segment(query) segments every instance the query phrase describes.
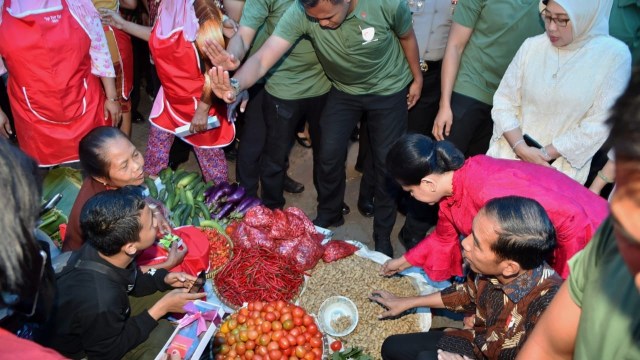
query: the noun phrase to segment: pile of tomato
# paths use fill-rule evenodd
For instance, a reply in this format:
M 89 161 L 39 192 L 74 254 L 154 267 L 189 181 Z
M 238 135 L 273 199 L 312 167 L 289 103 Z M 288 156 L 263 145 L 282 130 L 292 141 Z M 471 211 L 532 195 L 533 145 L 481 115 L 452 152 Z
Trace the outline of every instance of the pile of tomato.
M 313 318 L 303 308 L 283 301 L 266 302 L 256 301 L 249 304 L 227 318 L 220 326 L 214 340 L 216 359 L 289 360 L 299 359 L 314 360 L 321 360 L 323 351 L 323 336 Z

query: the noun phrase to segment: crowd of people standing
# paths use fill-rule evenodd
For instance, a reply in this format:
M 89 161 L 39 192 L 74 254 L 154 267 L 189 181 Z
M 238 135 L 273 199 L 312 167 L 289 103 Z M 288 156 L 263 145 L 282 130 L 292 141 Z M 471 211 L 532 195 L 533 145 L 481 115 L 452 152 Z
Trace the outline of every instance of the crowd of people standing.
M 178 295 L 195 280 L 183 274 L 163 271 L 137 277 L 134 256 L 150 244 L 150 231 L 109 244 L 111 237 L 95 228 L 97 223 L 135 217 L 143 229 L 169 226 L 163 216 L 129 188 L 167 167 L 177 167 L 176 152 L 194 150 L 203 178 L 216 184 L 230 180 L 224 151 L 237 146 L 236 181 L 274 210 L 286 206 L 284 192 L 303 191 L 304 187 L 288 176 L 290 152 L 298 132 L 308 126 L 317 203 L 314 224 L 324 228 L 341 227 L 350 208 L 345 202 L 346 162 L 349 141 L 358 125 L 364 139 L 359 145 L 365 160 L 357 210 L 373 219 L 372 241 L 376 250 L 391 257 L 380 270 L 387 277 L 416 265 L 441 293 L 405 300 L 380 290 L 370 298 L 387 308 L 384 316 L 394 316 L 414 306 L 442 307 L 474 314 L 475 323 L 459 337 L 445 333 L 390 338 L 381 351 L 384 359 L 514 358 L 522 348 L 522 356 L 568 355 L 600 354 L 617 358 L 639 355 L 640 316 L 633 306 L 640 305 L 640 286 L 636 194 L 638 154 L 638 74 L 631 70 L 640 58 L 640 5 L 622 0 L 214 0 L 49 0 L 0 0 L 0 72 L 8 102 L 0 104 L 0 133 L 36 162 L 41 174 L 51 167 L 79 162 L 86 178 L 71 214 L 63 250 L 116 268 L 141 290 L 139 296 L 179 288 L 150 302 L 146 313 L 60 326 L 43 343 L 72 358 L 140 358 L 147 348 L 141 346 L 161 318 L 192 298 Z M 134 69 L 148 69 L 148 83 L 155 84 L 146 151 L 142 153 L 129 141 L 137 111 L 131 100 L 136 90 Z M 612 319 L 611 330 L 621 334 L 617 326 L 629 326 L 613 343 L 626 346 L 626 351 L 607 343 L 590 342 L 595 324 L 584 315 L 605 303 L 609 312 L 620 306 L 625 313 Z M 399 237 L 408 252 L 395 258 L 390 238 L 400 206 L 407 213 Z M 22 285 L 14 276 L 1 283 L 3 309 L 12 305 L 6 296 Z M 607 296 L 612 278 L 624 283 L 626 297 Z M 599 193 L 603 185 L 615 181 L 618 187 L 609 204 Z M 185 254 L 172 248 L 168 261 L 155 268 L 171 269 Z M 150 56 L 134 59 L 134 47 L 142 42 Z M 86 330 L 97 323 L 109 327 L 109 336 Z M 22 214 L 19 222 L 33 229 L 31 214 Z M 66 277 L 69 289 L 88 278 Z M 3 157 L 19 153 L 3 141 Z M 129 306 L 120 292 L 114 290 L 113 301 Z M 98 307 L 108 314 L 116 305 L 100 303 Z M 16 159 L 29 173 L 32 162 Z M 550 314 L 567 320 L 560 327 Z M 21 268 L 38 256 L 25 256 Z M 603 285 L 602 292 L 594 291 L 588 284 Z M 421 346 L 405 348 L 405 344 L 423 341 Z M 495 291 L 505 295 L 500 307 Z M 122 16 L 129 9 L 139 17 Z M 601 258 L 614 259 L 603 267 Z M 599 320 L 608 316 L 597 310 Z

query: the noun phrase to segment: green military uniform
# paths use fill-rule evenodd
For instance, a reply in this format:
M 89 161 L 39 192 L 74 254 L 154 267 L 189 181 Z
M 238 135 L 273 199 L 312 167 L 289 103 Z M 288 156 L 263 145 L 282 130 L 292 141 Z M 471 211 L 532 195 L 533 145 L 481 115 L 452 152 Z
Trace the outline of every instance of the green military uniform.
M 640 58 L 640 3 L 636 0 L 614 0 L 610 16 L 610 35 L 624 42 L 630 49 L 632 56 L 632 64 L 637 65 Z

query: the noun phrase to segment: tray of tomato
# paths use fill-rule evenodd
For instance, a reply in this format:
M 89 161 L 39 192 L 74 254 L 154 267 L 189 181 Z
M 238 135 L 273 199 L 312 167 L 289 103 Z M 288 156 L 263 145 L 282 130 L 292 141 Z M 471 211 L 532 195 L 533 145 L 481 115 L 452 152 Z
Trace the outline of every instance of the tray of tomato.
M 302 308 L 293 304 L 282 301 L 265 302 L 258 301 L 249 303 L 228 317 L 220 326 L 214 338 L 214 350 L 215 358 L 219 360 L 228 359 L 275 360 L 298 358 L 296 359 L 317 360 L 323 359 L 324 337 L 320 331 L 314 318 Z

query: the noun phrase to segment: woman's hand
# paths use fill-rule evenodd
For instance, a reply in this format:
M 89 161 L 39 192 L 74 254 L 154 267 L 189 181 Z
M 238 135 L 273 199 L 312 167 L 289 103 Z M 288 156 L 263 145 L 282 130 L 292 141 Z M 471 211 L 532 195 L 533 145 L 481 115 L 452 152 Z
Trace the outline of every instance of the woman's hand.
M 12 133 L 9 120 L 5 113 L 0 109 L 0 135 L 1 135 L 6 138 L 8 138 L 14 133 Z
M 234 102 L 236 98 L 235 90 L 233 88 L 230 83 L 229 73 L 220 67 L 213 67 L 209 72 L 211 83 L 212 90 L 216 96 L 224 101 L 229 104 Z
M 392 293 L 386 291 L 376 290 L 368 297 L 370 300 L 375 302 L 387 309 L 378 316 L 379 319 L 396 316 L 411 308 L 411 305 L 407 298 L 399 297 Z
M 436 140 L 440 141 L 445 140 L 445 137 L 449 136 L 453 120 L 453 114 L 450 106 L 441 106 L 434 121 L 432 132 Z
M 165 276 L 164 281 L 166 284 L 175 288 L 184 288 L 189 289 L 193 285 L 197 278 L 197 277 L 188 274 L 183 272 L 170 272 Z
M 382 266 L 380 271 L 380 275 L 386 276 L 390 276 L 402 271 L 412 266 L 406 259 L 403 255 L 402 257 L 396 259 L 392 259 L 385 262 Z
M 236 21 L 230 18 L 227 18 L 227 19 L 223 21 L 223 35 L 227 38 L 229 39 L 233 37 L 238 30 L 239 27 Z
M 127 21 L 122 18 L 118 12 L 109 9 L 103 8 L 99 8 L 98 10 L 100 14 L 101 20 L 103 25 L 111 26 L 118 29 L 122 30 L 124 27 Z
M 200 111 L 196 110 L 196 111 L 193 118 L 192 117 L 191 125 L 189 130 L 191 133 L 195 133 L 202 132 L 207 130 L 208 113 L 208 109 L 207 108 L 207 112 Z
M 109 99 L 105 99 L 104 106 L 104 114 L 105 118 L 110 117 L 112 121 L 112 127 L 118 127 L 121 121 L 122 114 L 121 109 L 121 104 L 117 101 L 113 101 Z
M 233 70 L 237 69 L 240 65 L 240 61 L 232 54 L 226 51 L 224 47 L 219 44 L 215 42 L 210 40 L 206 40 L 205 44 L 201 50 L 209 59 L 212 64 L 216 67 L 221 68 L 225 70 Z
M 187 245 L 183 244 L 181 250 L 177 242 L 173 242 L 169 250 L 168 256 L 166 261 L 164 262 L 162 267 L 168 270 L 180 265 L 183 261 L 188 251 Z
M 421 77 L 418 81 L 414 80 L 410 86 L 409 91 L 407 95 L 407 101 L 408 109 L 411 109 L 416 104 L 420 97 L 422 89 L 423 83 L 422 84 L 422 79 Z
M 440 349 L 439 348 L 437 352 L 438 354 L 438 360 L 471 360 L 469 357 L 462 355 L 454 353 L 444 351 Z
M 522 143 L 515 148 L 515 152 L 518 158 L 524 161 L 545 166 L 551 166 L 548 162 L 550 160 L 539 149 L 525 145 L 526 144 Z

